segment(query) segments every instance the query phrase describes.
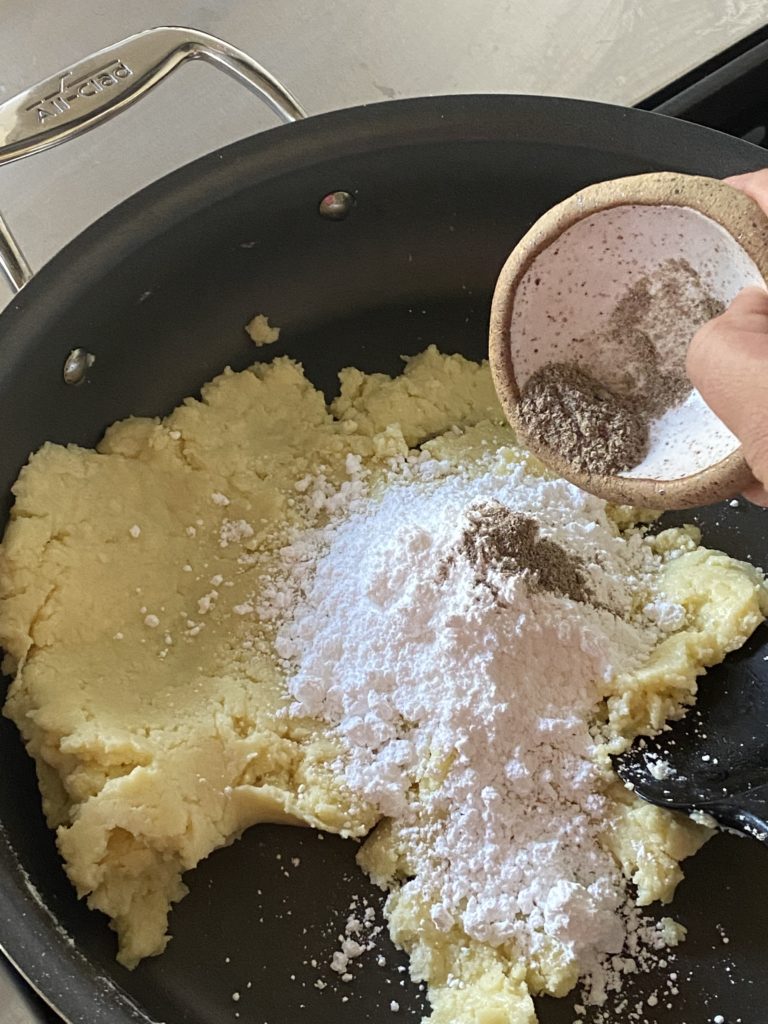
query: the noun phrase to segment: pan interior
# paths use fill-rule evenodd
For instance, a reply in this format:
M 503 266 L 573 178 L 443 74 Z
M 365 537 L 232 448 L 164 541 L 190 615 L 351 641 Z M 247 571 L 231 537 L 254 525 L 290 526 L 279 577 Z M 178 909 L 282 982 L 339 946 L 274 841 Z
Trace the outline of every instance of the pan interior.
M 663 168 L 717 175 L 759 165 L 748 146 L 735 152 L 705 132 L 683 126 L 623 125 L 629 112 L 500 97 L 422 102 L 390 112 L 348 112 L 240 144 L 150 189 L 63 253 L 6 311 L 0 373 L 0 434 L 4 437 L 0 482 L 6 495 L 28 453 L 47 440 L 93 445 L 110 422 L 127 415 L 162 415 L 221 369 L 287 354 L 303 362 L 311 380 L 331 395 L 341 366 L 396 373 L 402 356 L 432 345 L 476 359 L 485 357 L 491 289 L 506 255 L 535 219 L 556 202 L 592 181 Z M 77 902 L 60 870 L 52 838 L 42 822 L 34 774 L 10 723 L 3 721 L 0 754 L 3 896 L 0 939 L 32 979 L 69 1018 L 111 1024 L 145 1018 L 195 1024 L 252 1019 L 271 1022 L 389 1021 L 394 998 L 406 1019 L 419 1019 L 425 996 L 396 969 L 404 962 L 393 949 L 382 950 L 393 969 L 365 971 L 353 988 L 316 989 L 312 959 L 331 955 L 337 930 L 353 894 L 379 898 L 354 866 L 355 845 L 306 831 L 261 825 L 201 865 L 187 880 L 192 891 L 171 916 L 172 942 L 165 954 L 128 973 L 114 962 L 114 941 L 103 920 Z M 722 835 L 691 862 L 674 910 L 691 932 L 679 958 L 680 974 L 693 978 L 670 1012 L 660 999 L 655 1024 L 710 1018 L 714 1012 L 758 1024 L 766 1002 L 764 919 L 768 906 L 764 853 L 757 845 Z M 766 512 L 725 506 L 701 514 L 707 542 L 739 557 L 765 558 Z M 97 355 L 88 382 L 74 389 L 63 384 L 60 369 L 68 352 L 79 344 Z M 347 220 L 333 222 L 317 216 L 319 199 L 338 188 L 354 193 L 358 202 Z M 255 350 L 242 327 L 257 312 L 282 328 L 279 344 Z M 573 1000 L 543 1002 L 542 1024 L 571 1024 Z M 286 880 L 277 855 L 301 858 L 302 869 Z M 36 910 L 16 857 L 48 910 Z M 767 677 L 760 647 L 750 663 L 759 679 Z M 636 991 L 649 996 L 655 979 L 640 977 Z M 56 928 L 73 937 L 76 953 Z

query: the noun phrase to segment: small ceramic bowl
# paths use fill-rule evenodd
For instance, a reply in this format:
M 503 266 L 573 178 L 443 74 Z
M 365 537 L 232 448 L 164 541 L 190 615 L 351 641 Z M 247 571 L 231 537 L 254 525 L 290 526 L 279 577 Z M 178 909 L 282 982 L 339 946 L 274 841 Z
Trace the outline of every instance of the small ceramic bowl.
M 578 486 L 609 501 L 659 509 L 695 507 L 738 494 L 753 480 L 737 439 L 713 413 L 694 389 L 684 401 L 651 420 L 648 454 L 638 466 L 615 475 L 588 474 L 573 467 L 555 452 L 528 438 L 517 414 L 521 391 L 534 371 L 551 362 L 575 362 L 609 387 L 625 359 L 598 341 L 620 300 L 640 279 L 657 280 L 662 267 L 681 266 L 692 272 L 714 301 L 726 306 L 745 285 L 765 286 L 768 273 L 768 218 L 748 196 L 718 180 L 672 173 L 653 173 L 596 183 L 568 198 L 539 219 L 510 254 L 497 281 L 491 310 L 489 356 L 495 387 L 505 413 L 524 441 L 545 463 Z M 664 373 L 665 358 L 680 366 L 692 336 L 703 320 L 682 314 L 671 317 L 659 306 L 665 302 L 664 287 L 653 291 L 650 304 L 664 337 L 652 338 Z M 627 333 L 626 363 L 632 362 L 632 332 Z

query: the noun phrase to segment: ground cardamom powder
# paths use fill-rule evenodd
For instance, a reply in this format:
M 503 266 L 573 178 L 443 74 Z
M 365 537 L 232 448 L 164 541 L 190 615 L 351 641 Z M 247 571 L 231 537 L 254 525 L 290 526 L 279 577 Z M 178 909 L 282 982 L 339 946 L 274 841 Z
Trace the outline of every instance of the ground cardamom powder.
M 448 561 L 451 565 L 459 554 L 474 567 L 477 581 L 493 590 L 492 573 L 503 576 L 523 575 L 531 592 L 544 591 L 568 597 L 575 601 L 589 604 L 591 591 L 583 561 L 552 540 L 540 537 L 540 526 L 535 518 L 516 511 L 496 500 L 488 500 L 474 504 L 468 509 L 466 515 L 468 524 L 463 532 L 456 551 Z M 442 572 L 445 577 L 449 566 L 445 565 Z
M 697 271 L 684 259 L 668 259 L 653 274 L 640 277 L 618 300 L 603 329 L 573 340 L 573 361 L 550 362 L 537 369 L 524 384 L 518 406 L 518 420 L 522 431 L 532 446 L 552 450 L 578 472 L 610 476 L 632 469 L 643 461 L 649 450 L 651 422 L 685 400 L 693 389 L 685 373 L 686 344 L 697 327 L 723 312 L 724 304 L 709 293 Z M 599 366 L 599 376 L 591 371 L 593 362 Z
M 574 468 L 583 473 L 608 475 L 627 470 L 641 462 L 647 453 L 649 440 L 649 421 L 631 400 L 618 395 L 595 379 L 588 371 L 571 362 L 547 363 L 536 371 L 527 381 L 518 406 L 518 417 L 528 440 L 538 447 L 542 446 L 558 454 Z

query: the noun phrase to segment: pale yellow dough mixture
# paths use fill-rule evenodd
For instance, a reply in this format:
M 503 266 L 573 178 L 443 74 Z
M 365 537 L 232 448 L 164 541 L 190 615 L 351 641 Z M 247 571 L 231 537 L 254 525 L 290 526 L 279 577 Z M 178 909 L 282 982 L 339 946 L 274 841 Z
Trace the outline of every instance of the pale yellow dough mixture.
M 119 959 L 129 967 L 165 948 L 168 907 L 186 892 L 181 874 L 254 823 L 291 821 L 355 837 L 369 833 L 376 820 L 328 769 L 335 745 L 319 724 L 275 715 L 288 701 L 273 658 L 271 625 L 255 625 L 249 600 L 292 528 L 303 525 L 295 499 L 297 480 L 321 472 L 332 489 L 347 480 L 350 452 L 373 470 L 431 437 L 431 449 L 459 462 L 473 459 L 483 438 L 544 473 L 515 443 L 498 407 L 487 368 L 430 350 L 409 361 L 399 379 L 344 370 L 341 393 L 331 407 L 287 358 L 239 373 L 225 372 L 163 420 L 129 419 L 110 428 L 96 451 L 47 444 L 33 456 L 15 486 L 15 507 L 0 552 L 0 643 L 6 651 L 5 670 L 15 675 L 4 711 L 18 726 L 36 763 L 44 807 L 71 881 L 90 906 L 108 914 L 119 937 Z M 743 643 L 768 611 L 768 596 L 761 576 L 752 567 L 700 547 L 694 531 L 666 531 L 656 545 L 676 553 L 662 567 L 661 591 L 687 610 L 687 623 L 663 641 L 643 670 L 615 679 L 608 700 L 615 750 L 639 733 L 658 727 L 694 697 L 697 675 Z M 430 922 L 428 908 L 409 904 L 394 893 L 388 906 L 392 935 L 411 954 L 414 975 L 428 979 L 435 1023 L 520 1024 L 536 1021 L 530 992 L 566 992 L 576 979 L 556 964 L 534 971 L 509 952 L 471 941 L 459 930 L 443 935 Z M 640 903 L 670 899 L 682 875 L 678 863 L 697 849 L 710 833 L 682 818 L 644 804 L 617 783 L 614 796 L 622 808 L 621 826 L 607 840 L 625 872 L 637 884 Z M 359 860 L 375 878 L 391 877 L 408 852 L 391 848 L 385 822 L 362 849 Z M 637 517 L 627 509 L 613 511 L 616 523 L 628 528 Z M 442 431 L 473 425 L 465 443 Z
M 255 346 L 258 347 L 275 343 L 279 339 L 280 333 L 280 328 L 270 325 L 268 317 L 262 314 L 257 314 L 246 324 L 244 329 Z

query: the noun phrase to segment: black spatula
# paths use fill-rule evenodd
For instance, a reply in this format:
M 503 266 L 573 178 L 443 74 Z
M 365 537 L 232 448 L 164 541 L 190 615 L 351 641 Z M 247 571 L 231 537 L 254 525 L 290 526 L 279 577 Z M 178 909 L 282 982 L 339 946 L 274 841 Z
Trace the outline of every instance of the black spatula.
M 741 832 L 768 844 L 768 675 L 765 664 L 768 627 L 762 626 L 744 647 L 708 673 L 701 681 L 696 706 L 680 721 L 654 739 L 639 739 L 628 752 L 614 759 L 614 767 L 621 778 L 642 798 L 653 804 L 688 813 L 700 812 L 713 818 L 721 827 Z

